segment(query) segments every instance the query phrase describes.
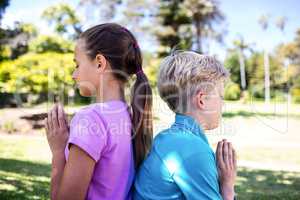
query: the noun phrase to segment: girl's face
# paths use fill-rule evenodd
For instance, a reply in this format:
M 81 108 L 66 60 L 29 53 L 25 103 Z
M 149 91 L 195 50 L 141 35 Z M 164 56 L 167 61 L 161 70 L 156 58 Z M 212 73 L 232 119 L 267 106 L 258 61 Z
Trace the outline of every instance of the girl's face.
M 100 81 L 99 78 L 100 78 L 99 74 L 98 65 L 96 59 L 92 60 L 87 56 L 84 44 L 84 41 L 80 39 L 77 43 L 75 47 L 75 55 L 74 60 L 76 64 L 76 67 L 72 75 L 72 77 L 75 81 L 77 86 L 78 86 L 80 93 L 83 96 L 90 96 L 94 94 L 97 90 Z

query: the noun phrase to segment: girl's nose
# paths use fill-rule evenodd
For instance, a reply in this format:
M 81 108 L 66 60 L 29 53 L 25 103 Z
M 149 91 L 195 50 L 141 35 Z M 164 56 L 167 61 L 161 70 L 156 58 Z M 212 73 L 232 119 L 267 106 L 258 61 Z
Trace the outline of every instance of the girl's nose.
M 77 79 L 77 75 L 76 70 L 72 73 L 72 79 L 75 81 Z

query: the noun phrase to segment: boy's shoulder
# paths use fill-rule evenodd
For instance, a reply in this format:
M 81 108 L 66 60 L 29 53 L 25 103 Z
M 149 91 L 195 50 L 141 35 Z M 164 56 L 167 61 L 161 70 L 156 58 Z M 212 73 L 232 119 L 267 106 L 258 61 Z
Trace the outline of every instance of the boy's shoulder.
M 159 145 L 164 145 L 168 143 L 182 144 L 199 145 L 204 146 L 208 145 L 203 141 L 203 139 L 198 136 L 193 134 L 194 133 L 187 132 L 183 130 L 177 129 L 169 128 L 159 132 L 154 139 L 154 144 Z
M 154 140 L 153 147 L 158 154 L 163 157 L 168 155 L 170 152 L 174 152 L 184 159 L 189 157 L 190 155 L 204 153 L 210 154 L 213 152 L 212 151 L 209 145 L 205 142 L 198 136 L 191 134 L 193 133 L 188 133 L 181 130 L 178 130 L 170 128 L 160 132 L 155 138 Z

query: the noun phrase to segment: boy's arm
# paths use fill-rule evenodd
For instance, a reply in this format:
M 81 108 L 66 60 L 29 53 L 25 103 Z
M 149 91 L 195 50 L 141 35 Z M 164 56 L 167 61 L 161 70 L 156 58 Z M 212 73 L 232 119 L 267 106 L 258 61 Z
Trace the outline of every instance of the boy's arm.
M 216 152 L 217 163 L 219 178 L 221 192 L 224 200 L 231 200 L 235 198 L 234 187 L 236 175 L 237 168 L 236 155 L 235 151 L 232 146 L 230 142 L 227 142 L 225 139 L 219 142 L 218 143 L 218 144 Z
M 219 190 L 218 179 L 215 163 L 213 155 L 209 152 L 204 152 L 199 154 L 190 155 L 188 159 L 186 159 L 176 171 L 173 175 L 173 179 L 184 195 L 187 200 L 197 200 L 201 199 L 216 200 L 221 200 L 222 198 Z

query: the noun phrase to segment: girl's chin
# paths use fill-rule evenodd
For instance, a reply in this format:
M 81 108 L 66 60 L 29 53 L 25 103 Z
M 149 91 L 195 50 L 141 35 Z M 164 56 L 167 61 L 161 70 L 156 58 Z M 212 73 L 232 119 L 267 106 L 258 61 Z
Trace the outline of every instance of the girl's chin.
M 91 91 L 84 88 L 79 88 L 79 92 L 81 96 L 86 97 L 91 97 L 92 96 L 92 92 Z

